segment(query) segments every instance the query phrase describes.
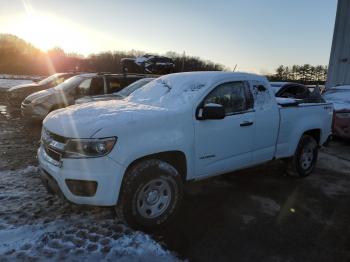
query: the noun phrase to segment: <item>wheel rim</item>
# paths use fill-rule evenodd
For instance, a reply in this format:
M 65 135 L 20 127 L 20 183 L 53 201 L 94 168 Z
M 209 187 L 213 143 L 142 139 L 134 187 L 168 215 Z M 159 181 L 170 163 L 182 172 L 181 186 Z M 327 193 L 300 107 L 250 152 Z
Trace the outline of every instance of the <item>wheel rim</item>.
M 300 161 L 301 167 L 305 170 L 306 170 L 312 167 L 314 158 L 314 153 L 315 147 L 310 143 L 306 145 L 305 146 L 302 151 L 301 158 L 300 156 Z
M 153 218 L 158 217 L 163 214 L 168 207 L 170 203 L 171 199 L 171 190 L 169 182 L 164 179 L 160 178 L 156 179 L 150 181 L 142 187 L 137 196 L 137 209 L 140 215 L 145 218 Z

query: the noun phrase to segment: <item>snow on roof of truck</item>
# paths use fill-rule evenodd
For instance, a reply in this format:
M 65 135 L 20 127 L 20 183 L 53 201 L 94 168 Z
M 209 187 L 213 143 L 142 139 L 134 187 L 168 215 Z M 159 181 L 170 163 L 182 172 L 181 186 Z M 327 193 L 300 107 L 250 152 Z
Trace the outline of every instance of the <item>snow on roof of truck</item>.
M 203 72 L 190 72 L 170 74 L 160 77 L 137 90 L 129 96 L 128 100 L 132 102 L 147 104 L 155 106 L 168 107 L 178 107 L 185 104 L 192 104 L 194 99 L 201 96 L 205 91 L 213 85 L 222 83 L 228 81 L 253 80 L 257 80 L 268 83 L 266 77 L 254 74 L 235 72 L 209 71 Z

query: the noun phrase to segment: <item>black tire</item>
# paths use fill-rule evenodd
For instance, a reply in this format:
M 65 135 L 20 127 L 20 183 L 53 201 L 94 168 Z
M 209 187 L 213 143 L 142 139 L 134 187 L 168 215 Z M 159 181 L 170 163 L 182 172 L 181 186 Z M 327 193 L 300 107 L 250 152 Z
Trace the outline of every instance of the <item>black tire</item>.
M 305 177 L 311 174 L 314 169 L 317 162 L 318 152 L 318 144 L 314 137 L 307 135 L 303 135 L 300 140 L 294 156 L 288 160 L 288 165 L 287 169 L 289 174 L 294 175 L 301 177 Z
M 126 221 L 131 226 L 144 229 L 161 227 L 173 219 L 180 207 L 183 195 L 183 185 L 181 177 L 179 173 L 173 166 L 166 162 L 156 159 L 149 159 L 137 163 L 128 170 L 124 178 L 122 187 L 119 195 L 119 199 L 116 211 L 118 216 Z

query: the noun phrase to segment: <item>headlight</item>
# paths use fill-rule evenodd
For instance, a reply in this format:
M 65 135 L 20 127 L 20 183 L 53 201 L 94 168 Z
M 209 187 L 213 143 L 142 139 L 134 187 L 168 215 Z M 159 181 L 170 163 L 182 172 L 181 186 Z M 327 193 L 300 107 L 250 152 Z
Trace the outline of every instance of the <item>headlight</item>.
M 70 139 L 65 146 L 65 150 L 64 157 L 69 158 L 81 158 L 96 157 L 100 157 L 109 154 L 113 148 L 116 142 L 115 136 L 110 138 L 98 139 Z

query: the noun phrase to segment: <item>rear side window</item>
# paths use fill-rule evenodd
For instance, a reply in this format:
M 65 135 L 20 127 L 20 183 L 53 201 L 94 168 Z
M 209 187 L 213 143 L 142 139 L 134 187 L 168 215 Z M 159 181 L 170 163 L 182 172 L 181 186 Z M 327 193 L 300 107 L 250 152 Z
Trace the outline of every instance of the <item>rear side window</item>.
M 109 94 L 110 93 L 117 92 L 124 88 L 126 86 L 123 79 L 119 78 L 108 78 L 106 79 L 107 85 L 107 89 Z
M 228 82 L 230 83 L 225 83 L 218 86 L 206 97 L 204 101 L 204 105 L 212 103 L 221 105 L 225 108 L 226 116 L 231 114 L 248 110 L 252 107 L 252 103 L 251 98 L 247 99 L 247 88 L 244 82 Z
M 77 89 L 78 89 L 78 93 L 85 96 L 90 95 L 90 90 L 91 78 L 85 80 L 80 83 Z
M 103 78 L 101 77 L 96 77 L 92 79 L 90 89 L 90 95 L 97 95 L 104 94 L 104 85 Z

